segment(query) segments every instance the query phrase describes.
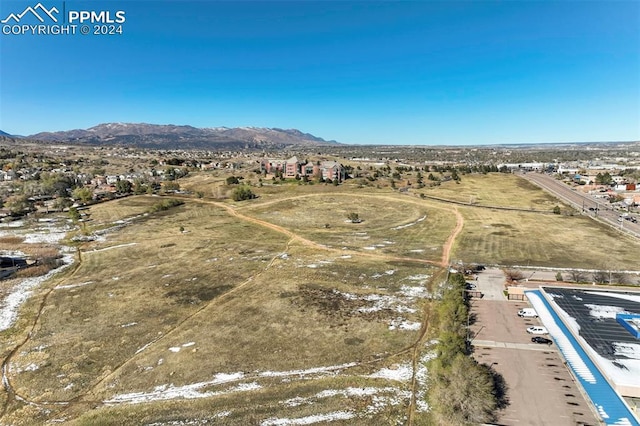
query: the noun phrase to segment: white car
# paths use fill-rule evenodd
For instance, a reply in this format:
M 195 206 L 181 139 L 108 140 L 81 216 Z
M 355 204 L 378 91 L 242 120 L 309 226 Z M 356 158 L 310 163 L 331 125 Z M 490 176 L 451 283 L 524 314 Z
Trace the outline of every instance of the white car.
M 518 315 L 519 317 L 530 318 L 537 318 L 538 316 L 536 311 L 532 308 L 524 308 L 518 311 Z
M 526 329 L 527 333 L 532 334 L 541 335 L 548 334 L 548 330 L 545 327 L 541 326 L 531 326 Z

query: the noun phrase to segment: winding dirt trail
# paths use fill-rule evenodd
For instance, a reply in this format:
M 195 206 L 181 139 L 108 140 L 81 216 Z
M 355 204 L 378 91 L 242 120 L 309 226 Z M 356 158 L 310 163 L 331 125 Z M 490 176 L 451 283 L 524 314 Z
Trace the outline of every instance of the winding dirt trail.
M 464 224 L 464 219 L 462 215 L 455 206 L 453 210 L 456 216 L 456 225 L 454 229 L 448 238 L 443 247 L 443 251 L 441 263 L 441 267 L 446 267 L 449 265 L 451 252 L 456 239 L 461 232 L 463 228 Z
M 444 244 L 440 262 L 422 259 L 393 256 L 332 248 L 305 238 L 281 226 L 241 213 L 233 206 L 222 202 L 199 199 L 190 199 L 190 201 L 212 205 L 225 210 L 233 217 L 264 227 L 285 235 L 289 238 L 285 251 L 294 242 L 319 250 L 335 252 L 385 261 L 395 261 L 412 262 L 444 267 L 448 266 L 451 254 L 455 240 L 463 229 L 464 221 L 456 207 L 428 205 L 432 208 L 453 212 L 456 217 L 456 225 Z M 126 366 L 135 361 L 143 351 L 138 352 L 115 367 L 109 375 L 101 378 L 90 384 L 85 391 L 68 401 L 61 401 L 39 402 L 30 401 L 14 392 L 8 372 L 8 366 L 12 358 L 30 339 L 33 332 L 36 328 L 48 298 L 55 287 L 54 285 L 43 297 L 36 317 L 25 339 L 11 351 L 2 363 L 3 382 L 9 398 L 0 412 L 0 419 L 4 416 L 10 404 L 17 400 L 39 406 L 66 406 L 62 413 L 77 406 L 95 405 L 102 403 L 92 398 L 99 386 L 109 379 L 113 377 Z M 412 393 L 409 411 L 409 424 L 412 424 L 416 405 L 415 401 L 417 389 L 416 373 L 423 341 L 428 334 L 430 313 L 425 307 L 420 333 L 414 344 L 386 357 L 390 358 L 411 352 L 413 375 L 411 385 Z M 238 291 L 251 283 L 259 276 L 267 271 L 280 256 L 276 254 L 264 268 L 226 293 L 206 304 L 201 308 L 183 319 L 171 329 L 148 344 L 145 349 L 172 335 L 181 330 L 184 324 L 196 316 L 201 314 L 212 306 L 222 303 Z M 393 202 L 407 202 L 424 205 L 423 200 L 409 199 L 400 201 L 397 197 L 369 194 L 359 194 L 360 197 L 383 199 Z M 61 279 L 67 279 L 75 274 L 82 264 L 82 258 L 80 254 L 72 272 Z M 306 194 L 301 196 L 287 198 L 288 200 L 319 196 L 328 194 Z

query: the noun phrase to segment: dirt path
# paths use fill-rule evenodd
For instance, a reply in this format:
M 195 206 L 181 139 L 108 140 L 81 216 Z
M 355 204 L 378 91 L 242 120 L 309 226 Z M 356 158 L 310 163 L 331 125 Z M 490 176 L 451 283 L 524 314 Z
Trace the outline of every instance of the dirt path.
M 462 215 L 458 210 L 457 207 L 454 207 L 454 212 L 456 216 L 456 226 L 448 238 L 443 247 L 443 251 L 441 263 L 441 267 L 447 267 L 450 262 L 450 256 L 455 240 L 462 230 L 464 225 L 464 219 Z

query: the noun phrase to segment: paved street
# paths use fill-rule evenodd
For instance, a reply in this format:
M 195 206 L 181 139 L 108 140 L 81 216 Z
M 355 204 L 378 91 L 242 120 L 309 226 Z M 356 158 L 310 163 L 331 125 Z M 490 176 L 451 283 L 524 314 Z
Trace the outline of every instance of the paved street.
M 621 221 L 618 220 L 619 212 L 612 210 L 608 201 L 596 198 L 573 189 L 564 183 L 557 180 L 553 177 L 542 173 L 528 173 L 520 175 L 556 196 L 567 203 L 581 210 L 584 208 L 586 214 L 604 221 L 610 225 L 637 237 L 640 237 L 640 223 L 634 223 L 625 220 Z M 594 208 L 598 207 L 598 211 L 593 211 L 587 210 L 591 207 Z

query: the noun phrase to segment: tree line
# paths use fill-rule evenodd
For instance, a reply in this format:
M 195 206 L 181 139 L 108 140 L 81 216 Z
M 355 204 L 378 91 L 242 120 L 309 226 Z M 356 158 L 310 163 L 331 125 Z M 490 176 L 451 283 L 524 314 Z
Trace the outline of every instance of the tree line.
M 503 407 L 506 402 L 505 398 L 506 386 L 502 377 L 489 366 L 479 363 L 470 356 L 471 352 L 468 337 L 469 306 L 465 294 L 466 283 L 463 275 L 459 273 L 450 274 L 442 293 L 442 297 L 436 308 L 436 317 L 435 322 L 438 336 L 435 350 L 437 356 L 428 363 L 429 377 L 429 385 L 427 399 L 434 422 L 443 425 L 460 425 L 486 423 L 494 420 L 496 410 Z

